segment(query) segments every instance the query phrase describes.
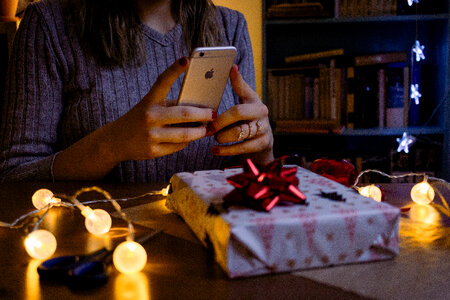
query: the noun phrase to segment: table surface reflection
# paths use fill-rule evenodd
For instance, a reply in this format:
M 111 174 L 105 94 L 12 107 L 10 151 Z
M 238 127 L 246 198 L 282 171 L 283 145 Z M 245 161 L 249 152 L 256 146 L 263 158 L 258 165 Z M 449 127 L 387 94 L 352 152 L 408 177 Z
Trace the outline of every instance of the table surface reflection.
M 200 244 L 169 234 L 163 233 L 144 245 L 148 255 L 147 265 L 141 273 L 122 275 L 112 268 L 111 276 L 106 284 L 94 289 L 75 289 L 64 284 L 40 280 L 36 270 L 39 261 L 29 258 L 23 246 L 25 231 L 31 226 L 24 226 L 18 229 L 0 228 L 0 251 L 2 270 L 0 274 L 0 299 L 7 299 L 157 299 L 277 299 L 324 298 L 340 299 L 385 298 L 376 292 L 383 289 L 381 285 L 372 293 L 358 292 L 368 288 L 361 279 L 362 288 L 355 290 L 333 277 L 334 281 L 327 277 L 331 270 L 345 274 L 353 273 L 350 266 L 345 266 L 286 274 L 269 275 L 238 279 L 228 279 L 225 274 L 214 261 L 212 255 Z M 56 194 L 72 195 L 82 187 L 97 185 L 106 190 L 115 198 L 129 198 L 162 188 L 165 184 L 112 184 L 85 182 L 61 182 L 57 183 L 37 182 L 23 182 L 19 183 L 0 185 L 0 220 L 9 223 L 34 209 L 31 203 L 31 196 L 38 188 L 48 188 Z M 50 230 L 56 237 L 58 244 L 55 256 L 88 253 L 98 249 L 113 241 L 123 239 L 127 233 L 127 223 L 114 217 L 111 231 L 106 236 L 100 237 L 89 234 L 84 228 L 84 218 L 77 209 L 54 207 L 49 212 L 40 227 Z M 432 233 L 402 220 L 401 234 L 410 235 L 408 247 L 424 247 L 430 245 L 442 252 L 450 250 L 450 240 L 447 219 L 432 220 L 443 233 Z M 146 196 L 140 198 L 118 203 L 125 209 L 162 200 L 162 196 Z M 385 188 L 396 195 L 390 198 L 394 205 L 403 206 L 406 198 L 398 196 L 401 191 L 398 186 L 389 185 Z M 88 193 L 81 196 L 80 200 L 102 199 L 102 194 Z M 383 269 L 383 262 L 363 264 L 368 270 Z M 147 227 L 135 225 L 136 234 L 140 235 L 150 231 Z M 113 206 L 107 203 L 92 205 L 113 212 Z M 410 289 L 416 288 L 415 283 L 405 282 L 398 282 L 398 286 L 405 286 Z M 442 282 L 448 282 L 449 276 L 448 272 L 442 277 Z M 443 285 L 441 292 L 448 294 L 447 285 Z M 423 217 L 427 212 L 419 211 L 416 216 Z M 352 279 L 340 275 L 345 280 L 352 281 Z

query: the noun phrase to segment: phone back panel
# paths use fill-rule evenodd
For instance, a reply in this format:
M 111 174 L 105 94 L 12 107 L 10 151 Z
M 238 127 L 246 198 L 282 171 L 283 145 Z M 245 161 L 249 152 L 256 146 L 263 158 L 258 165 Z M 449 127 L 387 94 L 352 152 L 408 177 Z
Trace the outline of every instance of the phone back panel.
M 210 48 L 196 48 L 192 54 L 190 59 L 190 63 L 183 82 L 178 101 L 178 105 L 190 105 L 200 107 L 209 107 L 217 111 L 235 58 L 236 50 L 234 47 L 212 47 Z

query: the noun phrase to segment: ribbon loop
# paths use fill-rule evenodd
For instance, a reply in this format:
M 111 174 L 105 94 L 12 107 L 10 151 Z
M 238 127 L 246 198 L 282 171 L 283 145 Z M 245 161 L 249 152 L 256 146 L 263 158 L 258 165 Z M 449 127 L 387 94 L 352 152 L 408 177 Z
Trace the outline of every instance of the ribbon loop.
M 240 205 L 262 211 L 270 211 L 273 207 L 279 203 L 290 203 L 307 205 L 306 196 L 297 188 L 299 181 L 296 175 L 297 167 L 282 167 L 281 159 L 278 159 L 264 166 L 260 166 L 252 162 L 251 159 L 247 159 L 243 167 L 244 172 L 227 178 L 227 181 L 236 188 L 224 197 L 224 206 L 227 207 L 234 205 Z

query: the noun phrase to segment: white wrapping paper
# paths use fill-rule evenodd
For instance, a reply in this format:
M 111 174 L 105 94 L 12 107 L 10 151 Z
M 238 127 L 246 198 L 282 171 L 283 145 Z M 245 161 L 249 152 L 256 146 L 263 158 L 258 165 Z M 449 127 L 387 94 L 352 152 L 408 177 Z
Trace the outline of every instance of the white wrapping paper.
M 309 205 L 276 206 L 269 212 L 261 212 L 239 207 L 232 207 L 218 214 L 212 213 L 210 207 L 220 205 L 224 195 L 235 189 L 225 178 L 244 172 L 239 168 L 235 169 L 200 171 L 193 173 L 178 173 L 171 178 L 172 190 L 167 199 L 166 206 L 180 215 L 204 245 L 213 247 L 216 260 L 230 278 L 250 276 L 269 273 L 284 272 L 312 268 L 394 258 L 398 253 L 399 209 L 385 203 L 380 203 L 360 195 L 352 189 L 299 167 L 297 171 L 297 176 L 300 182 L 298 188 L 306 195 Z M 329 193 L 339 193 L 346 201 L 334 201 L 322 196 L 320 192 Z

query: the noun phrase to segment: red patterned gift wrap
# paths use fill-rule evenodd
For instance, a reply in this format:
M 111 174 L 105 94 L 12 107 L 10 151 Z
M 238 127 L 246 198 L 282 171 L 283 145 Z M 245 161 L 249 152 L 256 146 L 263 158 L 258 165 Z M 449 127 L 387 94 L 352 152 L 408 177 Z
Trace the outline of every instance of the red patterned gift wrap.
M 296 188 L 306 199 L 291 202 L 282 201 L 268 210 L 251 208 L 240 199 L 231 205 L 223 205 L 224 199 L 236 192 L 236 186 L 229 182 L 229 178 L 242 179 L 248 171 L 241 168 L 221 170 L 198 171 L 193 173 L 178 173 L 171 178 L 171 190 L 166 203 L 167 207 L 180 215 L 204 245 L 214 248 L 215 259 L 230 278 L 253 276 L 262 274 L 284 272 L 336 265 L 391 259 L 398 255 L 399 209 L 385 203 L 380 203 L 360 195 L 352 189 L 332 180 L 302 168 L 294 166 L 296 174 Z M 256 193 L 251 192 L 252 198 Z M 271 194 L 272 199 L 277 195 Z M 272 184 L 266 182 L 265 186 Z

